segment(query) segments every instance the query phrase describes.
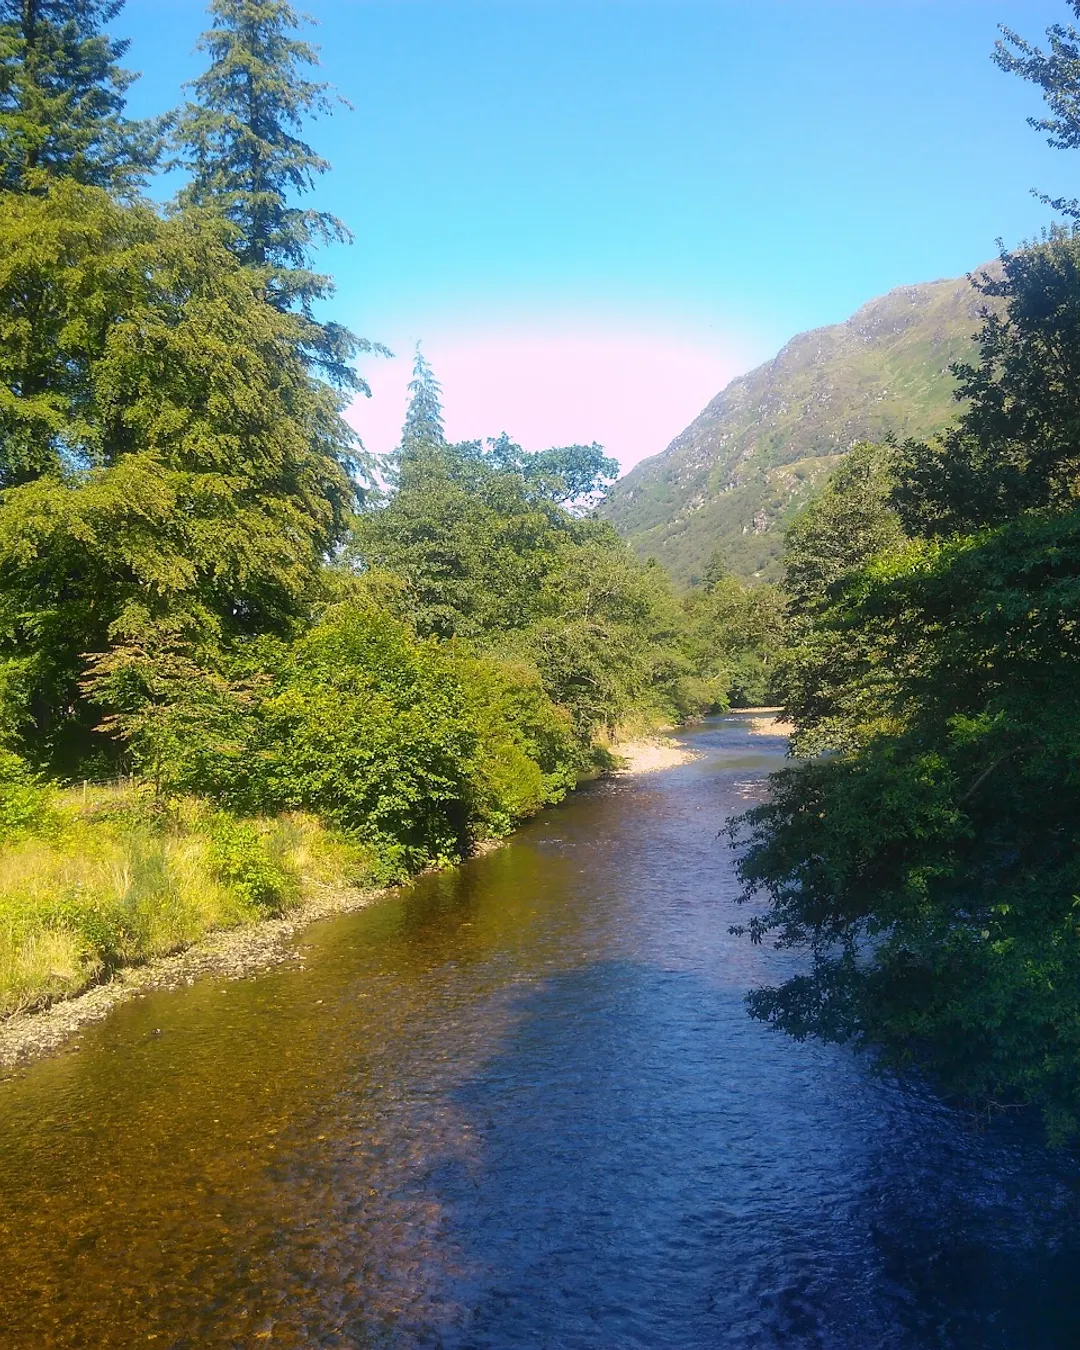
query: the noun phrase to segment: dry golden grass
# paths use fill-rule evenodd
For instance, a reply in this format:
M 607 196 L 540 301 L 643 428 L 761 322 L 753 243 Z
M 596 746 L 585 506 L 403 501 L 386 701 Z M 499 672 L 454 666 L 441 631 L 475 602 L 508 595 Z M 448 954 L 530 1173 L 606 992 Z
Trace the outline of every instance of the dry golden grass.
M 221 819 L 199 802 L 184 802 L 166 818 L 157 817 L 136 788 L 86 788 L 58 794 L 48 829 L 40 836 L 11 841 L 0 848 L 0 1017 L 76 993 L 118 966 L 140 962 L 187 946 L 211 929 L 234 925 L 286 907 L 301 897 L 305 883 L 352 884 L 364 880 L 364 860 L 353 848 L 332 839 L 315 819 L 299 814 L 245 823 L 246 851 L 274 882 L 269 901 L 254 902 L 235 870 L 223 865 L 218 833 Z

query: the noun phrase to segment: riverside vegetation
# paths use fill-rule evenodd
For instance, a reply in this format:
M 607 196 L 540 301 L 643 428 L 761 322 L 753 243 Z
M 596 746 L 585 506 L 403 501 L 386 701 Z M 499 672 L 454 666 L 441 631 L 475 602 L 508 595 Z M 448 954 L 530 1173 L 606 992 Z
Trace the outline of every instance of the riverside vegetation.
M 1036 1104 L 1057 1140 L 1080 1125 L 1080 724 L 1080 488 L 1080 236 L 1063 226 L 981 278 L 982 330 L 957 373 L 960 418 L 935 439 L 858 445 L 788 528 L 784 586 L 747 585 L 726 571 L 724 554 L 694 564 L 699 584 L 681 593 L 656 561 L 641 561 L 594 510 L 616 468 L 596 444 L 526 453 L 505 434 L 463 445 L 446 442 L 437 380 L 418 350 L 400 450 L 374 466 L 342 416 L 363 388 L 353 358 L 376 347 L 322 317 L 333 287 L 310 263 L 316 243 L 346 234 L 340 222 L 294 204 L 326 166 L 300 137 L 307 117 L 330 107 L 292 8 L 278 0 L 212 0 L 207 69 L 181 109 L 148 126 L 125 119 L 123 45 L 103 34 L 120 9 L 109 0 L 0 3 L 0 1015 L 68 995 L 119 966 L 187 944 L 209 928 L 285 910 L 310 887 L 384 884 L 461 858 L 564 794 L 600 762 L 615 733 L 780 697 L 795 723 L 799 761 L 774 779 L 771 799 L 734 825 L 751 914 L 745 930 L 809 954 L 801 974 L 750 995 L 750 1011 L 788 1032 L 873 1046 L 888 1064 L 921 1067 L 947 1094 L 983 1105 Z M 1044 88 L 1054 143 L 1080 147 L 1080 34 L 1057 26 L 1048 54 L 1007 33 L 997 59 Z M 164 209 L 143 196 L 157 164 L 180 166 L 185 186 Z
M 504 435 L 480 444 L 446 443 L 437 383 L 419 352 L 401 448 L 391 464 L 372 465 L 342 414 L 365 391 L 353 358 L 376 347 L 322 317 L 333 286 L 311 266 L 314 245 L 348 235 L 340 221 L 295 204 L 327 166 L 301 138 L 306 119 L 331 107 L 295 11 L 281 0 L 212 0 L 205 68 L 180 109 L 149 125 L 125 117 L 124 44 L 105 34 L 122 7 L 113 0 L 0 1 L 0 1015 L 71 994 L 117 967 L 188 944 L 209 928 L 283 910 L 312 885 L 383 884 L 461 858 L 572 788 L 620 726 L 671 722 L 763 692 L 773 666 L 781 617 L 778 595 L 719 577 L 690 597 L 676 593 L 659 567 L 643 564 L 588 510 L 615 471 L 599 446 L 570 446 L 527 455 Z M 181 170 L 184 186 L 164 209 L 144 195 L 159 164 Z
M 1080 450 L 1080 203 L 1055 202 L 1075 223 L 1002 260 L 1002 270 L 979 283 L 988 303 L 974 359 L 956 368 L 964 408 L 954 428 L 931 441 L 859 448 L 789 531 L 786 569 L 793 625 L 780 679 L 796 728 L 795 746 L 811 758 L 774 778 L 771 799 L 735 825 L 749 896 L 765 900 L 747 924 L 751 936 L 808 951 L 808 968 L 784 983 L 749 995 L 753 1013 L 792 1033 L 873 1046 L 890 1065 L 918 1066 L 953 1097 L 982 1105 L 1038 1105 L 1055 1140 L 1075 1137 L 1080 1122 Z M 1064 24 L 1050 30 L 1047 52 L 1006 31 L 996 53 L 998 64 L 1040 85 L 1051 115 L 1039 125 L 1059 147 L 1080 147 L 1080 33 Z

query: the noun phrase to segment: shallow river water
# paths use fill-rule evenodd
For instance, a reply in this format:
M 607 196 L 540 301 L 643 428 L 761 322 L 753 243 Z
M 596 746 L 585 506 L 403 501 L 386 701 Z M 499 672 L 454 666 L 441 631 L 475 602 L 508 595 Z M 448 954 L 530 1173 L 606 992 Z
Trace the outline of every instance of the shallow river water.
M 222 1347 L 399 1347 L 694 1350 L 698 1347 L 1020 1348 L 1080 1346 L 1080 1172 L 1070 1159 L 1044 1151 L 1019 1123 L 978 1128 L 915 1089 L 880 1080 L 846 1050 L 794 1043 L 749 1020 L 741 1001 L 748 985 L 783 975 L 788 957 L 728 935 L 740 911 L 721 821 L 761 795 L 764 775 L 782 762 L 783 746 L 731 716 L 684 736 L 704 758 L 654 776 L 595 784 L 530 825 L 509 846 L 358 913 L 312 927 L 297 942 L 299 962 L 235 984 L 212 979 L 124 1006 L 71 1049 L 0 1084 L 0 1347 L 189 1350 Z

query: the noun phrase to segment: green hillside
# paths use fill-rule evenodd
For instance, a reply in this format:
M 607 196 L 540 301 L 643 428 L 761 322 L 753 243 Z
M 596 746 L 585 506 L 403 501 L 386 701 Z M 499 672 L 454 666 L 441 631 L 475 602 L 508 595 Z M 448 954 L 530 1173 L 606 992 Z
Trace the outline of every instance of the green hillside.
M 815 484 L 859 440 L 929 435 L 954 419 L 957 411 L 949 365 L 969 354 L 983 299 L 966 278 L 899 288 L 865 305 L 847 322 L 798 335 L 771 361 L 732 382 L 664 452 L 641 463 L 614 487 L 600 511 L 642 556 L 657 556 L 679 580 L 690 581 L 700 574 L 713 551 L 720 549 L 730 569 L 743 576 L 772 576 L 777 572 L 784 525 Z

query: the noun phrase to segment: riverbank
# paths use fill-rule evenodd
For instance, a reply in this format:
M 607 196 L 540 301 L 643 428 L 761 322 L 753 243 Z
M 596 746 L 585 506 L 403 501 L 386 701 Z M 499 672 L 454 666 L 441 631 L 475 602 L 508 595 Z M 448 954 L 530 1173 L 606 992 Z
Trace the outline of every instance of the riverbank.
M 611 772 L 616 776 L 624 776 L 655 773 L 701 759 L 702 753 L 676 743 L 663 733 L 651 733 L 618 742 L 610 747 L 610 752 L 617 765 Z M 791 737 L 796 731 L 794 724 L 784 719 L 782 708 L 775 707 L 732 708 L 731 713 L 744 721 L 751 734 L 772 737 Z
M 393 893 L 397 887 L 352 887 L 305 880 L 302 896 L 283 914 L 211 929 L 180 949 L 138 963 L 121 966 L 106 978 L 68 996 L 59 996 L 46 1005 L 18 1011 L 0 1021 L 0 1071 L 10 1071 L 66 1046 L 74 1053 L 77 1049 L 80 1030 L 107 1017 L 115 1007 L 153 992 L 181 987 L 201 978 L 248 979 L 265 970 L 291 962 L 303 965 L 302 955 L 289 940 L 318 920 L 359 910 Z M 617 743 L 609 748 L 616 767 L 608 771 L 615 777 L 650 774 L 698 759 L 699 755 L 656 734 Z M 482 842 L 476 853 L 483 854 L 501 846 L 502 839 Z
M 303 967 L 303 956 L 288 941 L 319 920 L 358 911 L 396 892 L 400 886 L 361 888 L 309 883 L 305 897 L 281 916 L 259 918 L 233 927 L 211 930 L 181 950 L 118 969 L 107 980 L 44 1007 L 20 1011 L 0 1022 L 0 1074 L 61 1049 L 85 1027 L 106 1018 L 118 1005 L 156 991 L 174 989 L 194 983 L 197 978 L 250 979 L 271 968 L 290 963 Z M 505 840 L 487 840 L 478 845 L 473 856 L 482 856 L 500 847 Z
M 117 970 L 109 979 L 67 999 L 61 999 L 41 1009 L 16 1013 L 0 1024 L 0 1069 L 10 1069 L 61 1048 L 86 1026 L 103 1019 L 118 1005 L 156 990 L 176 988 L 210 975 L 231 980 L 245 978 L 299 957 L 287 948 L 287 940 L 317 920 L 363 908 L 389 892 L 385 890 L 337 889 L 319 887 L 284 916 L 260 919 L 235 927 L 213 930 L 181 951 Z
M 783 718 L 784 709 L 776 707 L 759 707 L 734 710 L 746 716 L 747 724 L 752 734 L 760 735 L 790 737 L 795 734 L 796 729 L 795 724 Z
M 611 771 L 616 777 L 649 774 L 672 768 L 701 758 L 701 754 L 659 736 L 649 736 L 619 743 L 611 747 L 611 753 L 618 765 Z

